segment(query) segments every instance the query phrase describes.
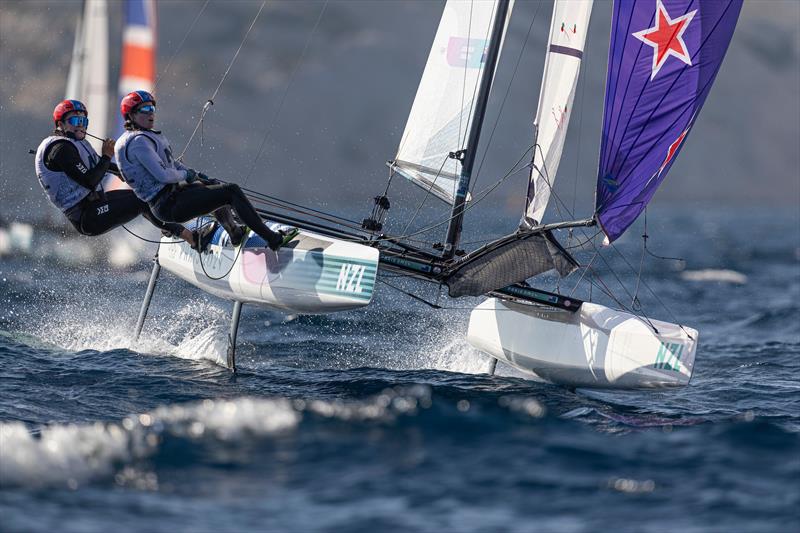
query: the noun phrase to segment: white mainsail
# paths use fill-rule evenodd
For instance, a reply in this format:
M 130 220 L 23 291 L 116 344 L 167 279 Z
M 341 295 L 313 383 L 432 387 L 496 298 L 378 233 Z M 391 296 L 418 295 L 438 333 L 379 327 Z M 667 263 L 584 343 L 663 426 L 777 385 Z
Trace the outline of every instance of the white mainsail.
M 528 202 L 524 222 L 531 226 L 541 222 L 550 198 L 562 153 L 581 65 L 593 0 L 555 0 L 539 101 L 534 125 L 535 145 L 528 192 Z
M 475 112 L 474 100 L 484 71 L 486 54 L 497 9 L 498 0 L 448 0 L 444 10 L 393 166 L 395 170 L 448 203 L 454 203 L 457 184 L 462 171 L 461 162 L 448 155 L 463 149 Z M 504 36 L 514 2 L 509 4 L 503 32 Z
M 65 95 L 66 99 L 76 99 L 84 103 L 89 111 L 91 132 L 98 137 L 104 137 L 108 134 L 107 127 L 107 117 L 109 104 L 108 81 L 108 20 L 106 0 L 85 0 L 83 14 L 78 22 Z M 88 139 L 99 153 L 102 142 L 92 138 Z

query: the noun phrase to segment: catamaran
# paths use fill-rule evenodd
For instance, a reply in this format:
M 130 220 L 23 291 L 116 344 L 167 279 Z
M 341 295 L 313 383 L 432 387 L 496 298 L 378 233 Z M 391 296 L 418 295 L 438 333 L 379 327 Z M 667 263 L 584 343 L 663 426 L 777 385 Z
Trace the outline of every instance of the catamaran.
M 593 0 L 555 0 L 541 88 L 532 134 L 526 204 L 519 226 L 503 236 L 467 253 L 460 249 L 463 218 L 472 205 L 489 197 L 470 189 L 488 102 L 513 5 L 511 0 L 451 0 L 447 1 L 398 150 L 388 164 L 391 176 L 383 193 L 375 197 L 371 214 L 360 223 L 249 190 L 250 199 L 267 206 L 259 211 L 277 227 L 283 224 L 301 228 L 300 236 L 287 247 L 273 253 L 252 233 L 242 246 L 233 247 L 223 229 L 217 229 L 207 253 L 197 254 L 185 244 L 164 238 L 161 242 L 135 331 L 139 336 L 161 267 L 204 290 L 234 302 L 227 365 L 235 371 L 235 343 L 242 303 L 301 313 L 327 313 L 366 306 L 371 302 L 379 272 L 390 272 L 448 287 L 450 297 L 487 296 L 470 314 L 466 340 L 491 358 L 511 365 L 529 377 L 569 387 L 632 389 L 685 386 L 690 383 L 699 333 L 688 326 L 655 320 L 629 310 L 612 308 L 534 287 L 537 275 L 554 269 L 561 277 L 584 268 L 555 237 L 554 230 L 598 226 L 608 244 L 619 238 L 644 210 L 671 167 L 699 113 L 724 58 L 742 6 L 742 0 L 666 0 L 616 1 L 613 8 L 595 208 L 589 216 L 544 223 L 571 118 Z M 449 215 L 426 230 L 447 227 L 443 243 L 424 248 L 413 237 L 421 232 L 393 235 L 383 231 L 390 205 L 388 193 L 394 176 L 402 176 L 448 206 Z

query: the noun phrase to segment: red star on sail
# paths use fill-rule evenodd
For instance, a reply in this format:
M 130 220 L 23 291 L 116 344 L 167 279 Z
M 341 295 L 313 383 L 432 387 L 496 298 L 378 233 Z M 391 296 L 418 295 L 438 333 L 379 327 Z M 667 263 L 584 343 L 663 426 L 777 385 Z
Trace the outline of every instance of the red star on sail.
M 656 1 L 655 26 L 632 34 L 636 38 L 653 48 L 653 57 L 651 79 L 653 79 L 670 56 L 677 58 L 686 64 L 691 65 L 691 58 L 682 36 L 697 11 L 693 10 L 680 17 L 671 19 L 661 0 Z

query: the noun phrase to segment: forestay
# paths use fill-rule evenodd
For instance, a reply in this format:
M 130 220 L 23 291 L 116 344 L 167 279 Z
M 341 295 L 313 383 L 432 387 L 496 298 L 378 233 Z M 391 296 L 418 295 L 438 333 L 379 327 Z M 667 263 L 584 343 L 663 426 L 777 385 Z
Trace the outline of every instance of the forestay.
M 556 0 L 554 4 L 542 83 L 534 128 L 535 145 L 527 197 L 527 207 L 523 223 L 530 227 L 541 223 L 550 198 L 563 149 L 582 60 L 593 0 Z
M 596 199 L 596 217 L 609 241 L 616 240 L 644 209 L 665 177 L 681 148 L 709 92 L 729 45 L 743 0 L 697 2 L 693 0 L 614 2 L 606 88 L 604 117 Z
M 461 161 L 448 155 L 463 149 L 475 112 L 474 100 L 485 69 L 486 53 L 498 4 L 497 0 L 449 0 L 445 7 L 393 166 L 395 170 L 446 202 L 454 203 L 457 182 L 462 172 Z M 513 5 L 509 5 L 503 32 L 504 36 Z

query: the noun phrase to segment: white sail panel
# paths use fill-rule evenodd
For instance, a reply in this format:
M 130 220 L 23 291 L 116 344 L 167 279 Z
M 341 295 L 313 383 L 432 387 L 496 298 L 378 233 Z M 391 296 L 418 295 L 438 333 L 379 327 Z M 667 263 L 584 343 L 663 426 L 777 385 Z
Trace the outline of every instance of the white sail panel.
M 551 195 L 551 190 L 555 180 L 565 141 L 581 64 L 593 0 L 555 0 L 542 83 L 536 117 L 534 123 L 535 145 L 528 192 L 528 203 L 524 221 L 529 225 L 541 223 Z
M 82 18 L 78 24 L 68 78 L 65 98 L 79 100 L 86 105 L 90 116 L 90 130 L 93 135 L 104 137 L 108 136 L 107 121 L 109 104 L 108 83 L 108 20 L 106 0 L 85 0 Z M 101 142 L 95 139 L 89 138 L 90 142 L 99 154 L 101 147 Z
M 463 149 L 474 114 L 474 101 L 485 65 L 486 55 L 498 2 L 494 0 L 448 0 L 445 7 L 393 166 L 395 170 L 446 202 L 453 203 L 457 185 L 462 169 L 460 160 L 448 157 L 450 153 Z M 512 11 L 509 5 L 505 28 Z

